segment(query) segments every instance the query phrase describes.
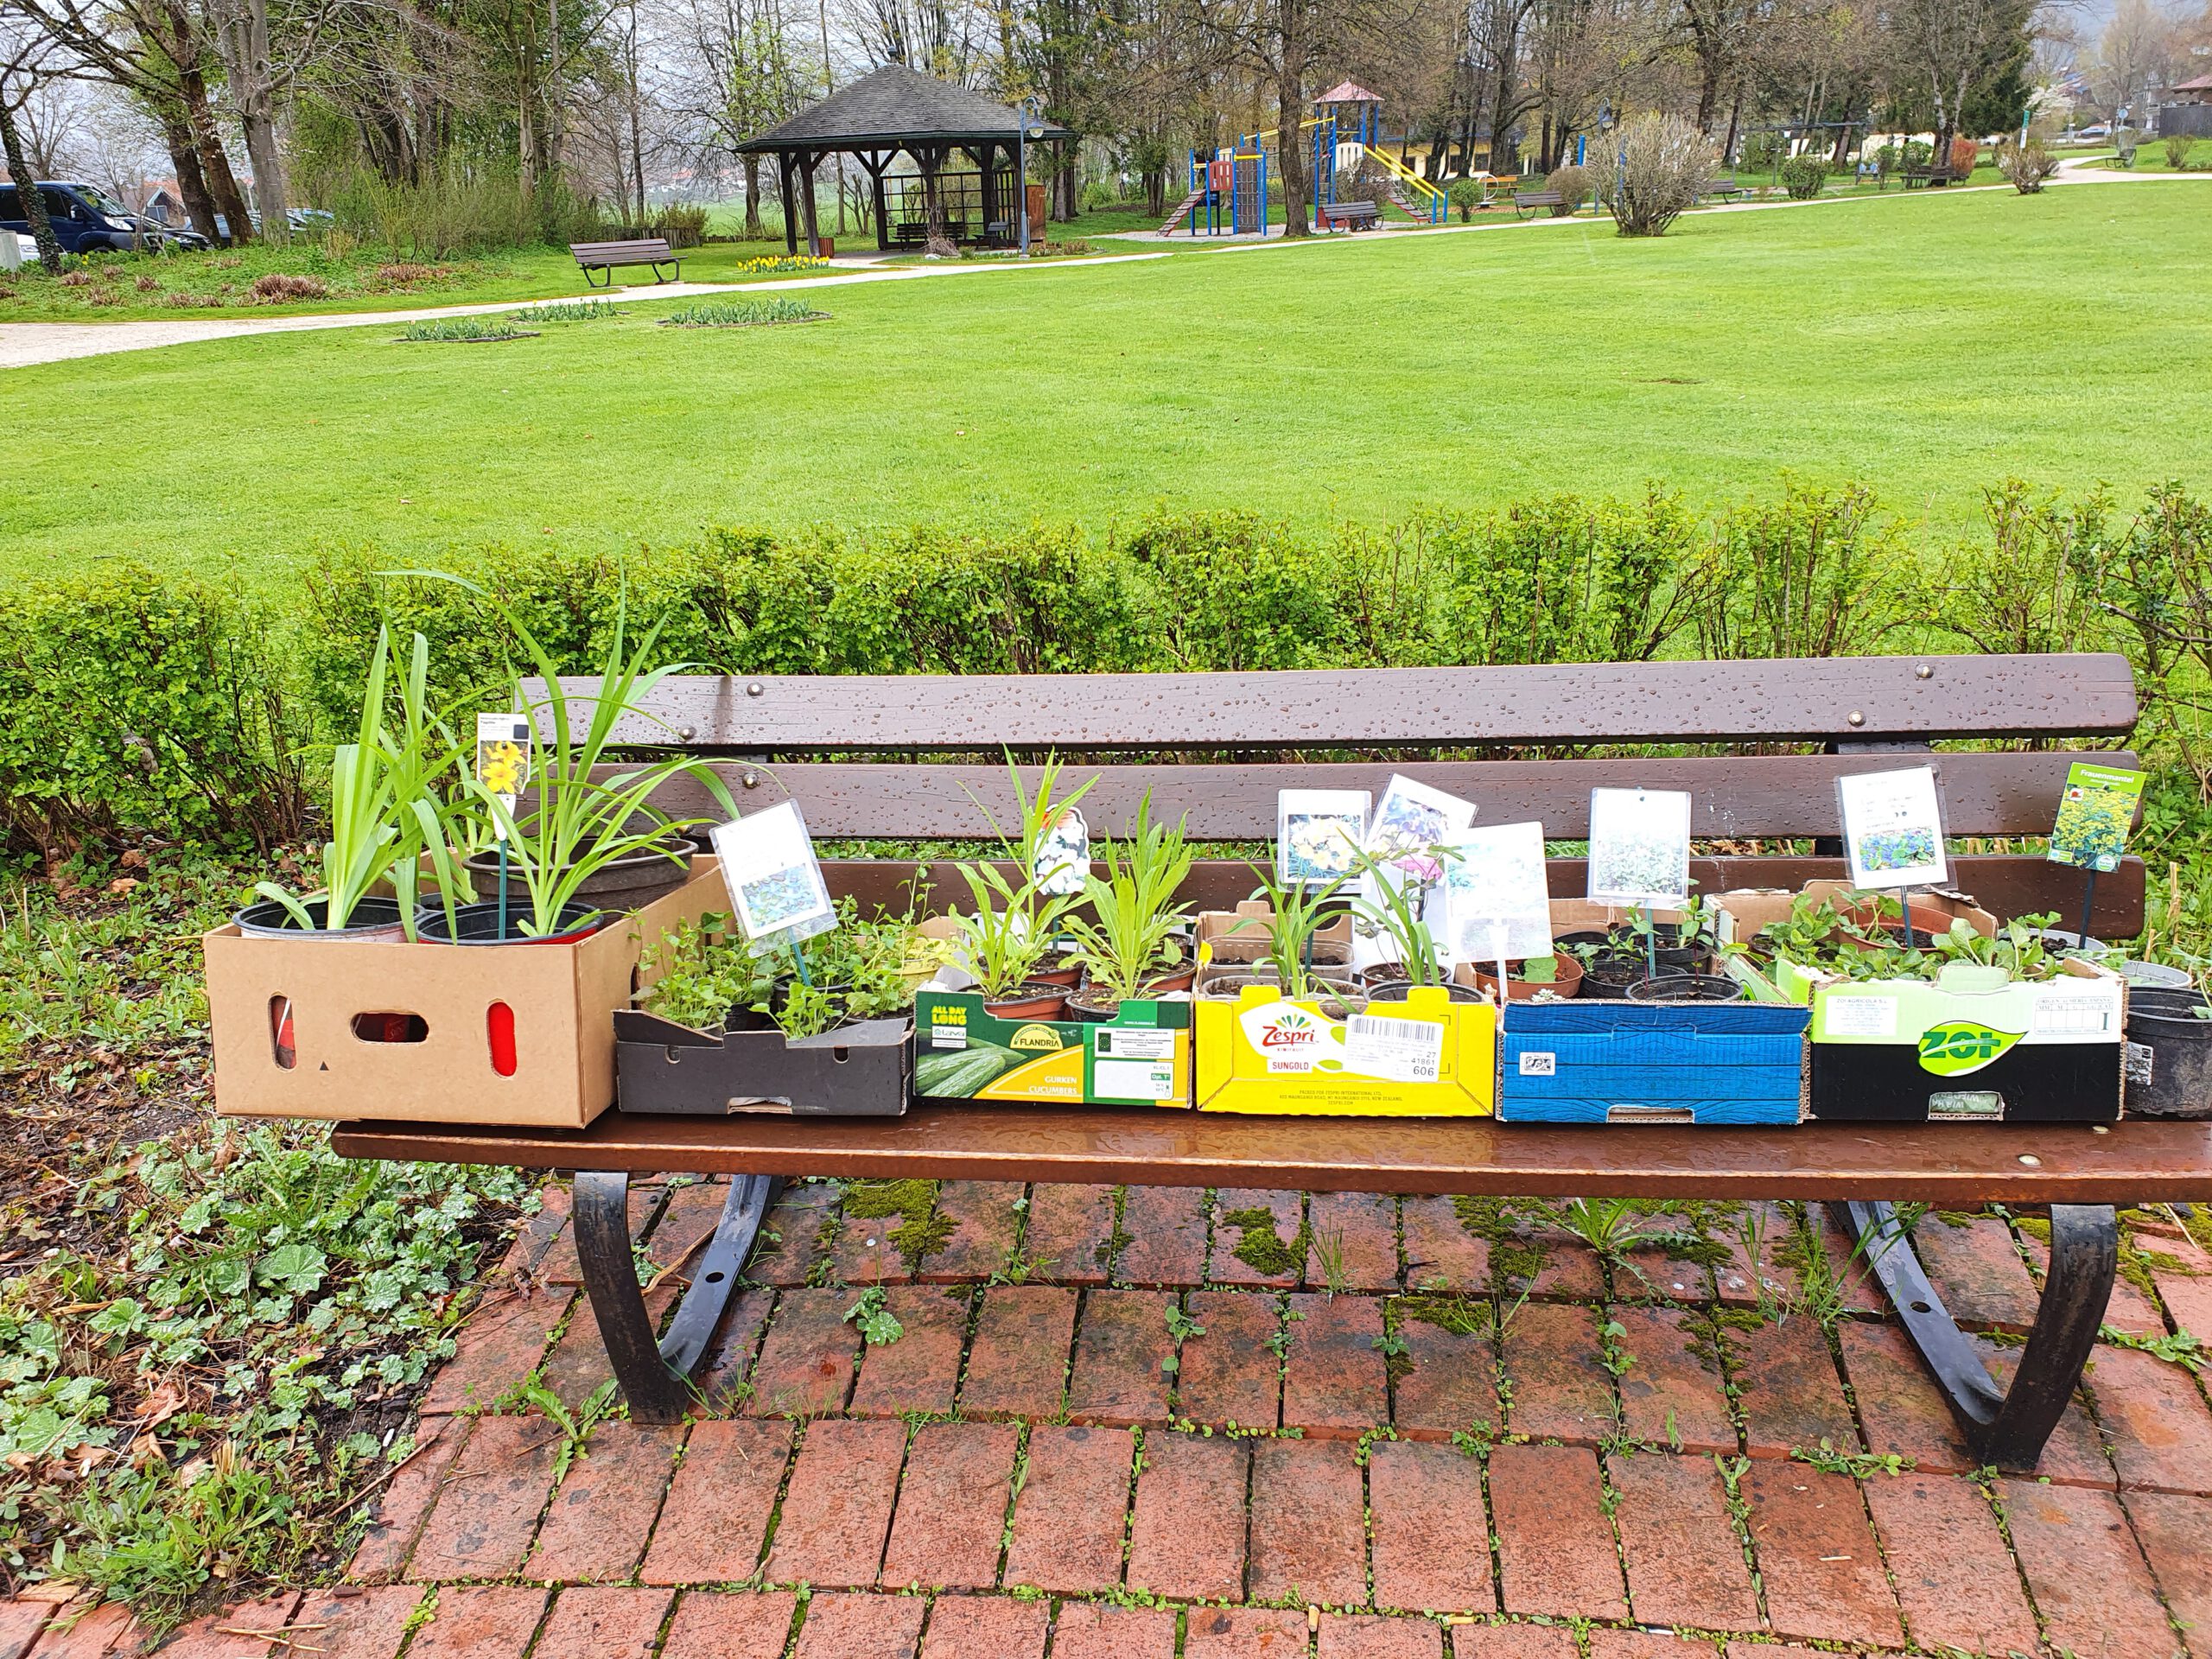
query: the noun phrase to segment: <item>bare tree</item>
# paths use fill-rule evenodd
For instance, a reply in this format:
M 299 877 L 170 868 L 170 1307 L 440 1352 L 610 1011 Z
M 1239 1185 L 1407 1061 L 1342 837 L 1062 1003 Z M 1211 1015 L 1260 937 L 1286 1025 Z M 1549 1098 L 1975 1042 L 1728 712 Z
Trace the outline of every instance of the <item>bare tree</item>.
M 1932 99 L 1936 156 L 1943 156 L 1957 128 L 1962 105 L 1975 82 L 2021 40 L 2031 19 L 2036 0 L 1891 0 L 1888 15 L 1891 33 L 1904 65 L 1919 79 Z

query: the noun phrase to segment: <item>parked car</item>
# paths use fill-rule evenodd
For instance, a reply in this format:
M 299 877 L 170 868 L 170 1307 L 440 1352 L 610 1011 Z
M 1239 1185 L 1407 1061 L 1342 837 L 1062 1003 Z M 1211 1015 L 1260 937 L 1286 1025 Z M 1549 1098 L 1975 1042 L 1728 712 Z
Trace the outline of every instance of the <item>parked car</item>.
M 79 182 L 41 182 L 38 186 L 56 238 L 64 253 L 84 254 L 129 251 L 162 242 L 205 245 L 196 236 L 188 244 L 182 235 L 129 210 L 92 184 Z M 0 184 L 0 227 L 29 237 L 32 229 L 16 186 Z

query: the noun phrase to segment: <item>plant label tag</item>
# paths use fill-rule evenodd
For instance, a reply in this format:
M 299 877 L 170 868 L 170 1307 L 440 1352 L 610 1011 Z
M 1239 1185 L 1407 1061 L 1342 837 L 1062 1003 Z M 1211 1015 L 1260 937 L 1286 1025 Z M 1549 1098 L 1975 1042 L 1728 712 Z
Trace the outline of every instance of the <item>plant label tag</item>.
M 1516 959 L 1548 955 L 1553 948 L 1542 824 L 1532 822 L 1465 830 L 1442 843 L 1449 855 L 1443 861 L 1447 898 L 1449 957 L 1456 962 L 1493 962 L 1501 957 Z M 1503 928 L 1503 944 L 1496 936 Z
M 1393 859 L 1423 854 L 1469 826 L 1477 813 L 1472 804 L 1409 778 L 1395 774 L 1390 779 L 1363 840 L 1363 850 L 1371 855 Z
M 1891 889 L 1945 885 L 1948 880 L 1939 792 L 1934 768 L 1925 766 L 1898 770 L 1846 775 L 1837 784 L 1851 883 L 1862 889 Z
M 1063 809 L 1038 837 L 1031 874 L 1038 890 L 1046 894 L 1073 897 L 1081 896 L 1093 861 L 1090 835 L 1084 816 L 1074 806 Z
M 1371 800 L 1370 791 L 1336 790 L 1282 790 L 1278 796 L 1277 878 L 1282 884 L 1325 885 L 1348 877 L 1362 851 Z
M 480 787 L 499 801 L 511 817 L 519 794 L 527 787 L 531 771 L 531 725 L 527 716 L 503 711 L 477 715 L 474 774 Z
M 1171 1099 L 1176 1094 L 1173 1064 L 1146 1060 L 1123 1059 L 1098 1059 L 1094 1063 L 1092 1082 L 1094 1094 L 1100 1097 L 1155 1101 Z
M 1354 1015 L 1345 1022 L 1344 1069 L 1350 1073 L 1410 1084 L 1427 1084 L 1440 1081 L 1446 1028 L 1441 1023 Z
M 795 942 L 835 927 L 836 913 L 798 803 L 786 800 L 754 815 L 715 827 L 710 839 L 744 936 L 756 946 L 765 940 Z
M 1557 1076 L 1556 1054 L 1552 1052 L 1524 1052 L 1518 1058 L 1518 1075 L 1526 1077 L 1549 1077 Z
M 1598 788 L 1591 792 L 1587 898 L 1593 903 L 1678 910 L 1687 906 L 1689 889 L 1688 867 L 1692 798 L 1688 791 Z
M 2140 800 L 2145 773 L 2079 761 L 2069 766 L 2048 854 L 2049 861 L 2097 873 L 2110 873 L 2118 868 Z
M 1101 1026 L 1094 1030 L 1094 1054 L 1101 1058 L 1148 1061 L 1173 1060 L 1176 1033 L 1172 1029 L 1148 1029 Z

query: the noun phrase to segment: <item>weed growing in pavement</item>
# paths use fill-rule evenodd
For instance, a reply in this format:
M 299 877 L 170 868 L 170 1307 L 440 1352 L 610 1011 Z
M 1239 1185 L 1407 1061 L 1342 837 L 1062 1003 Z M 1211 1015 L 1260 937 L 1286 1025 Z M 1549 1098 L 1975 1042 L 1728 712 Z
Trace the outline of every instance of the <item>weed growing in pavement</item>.
M 858 1299 L 842 1315 L 844 1322 L 855 1325 L 869 1347 L 886 1345 L 897 1342 L 904 1334 L 903 1325 L 887 1306 L 887 1294 L 880 1285 L 862 1289 Z
M 612 1414 L 617 1382 L 611 1377 L 599 1386 L 572 1414 L 555 1392 L 537 1384 L 521 1389 L 520 1402 L 542 1413 L 562 1433 L 552 1469 L 550 1484 L 556 1487 L 577 1458 L 586 1453 L 592 1432 L 601 1420 Z
M 1839 1449 L 1824 1435 L 1815 1447 L 1791 1447 L 1789 1457 L 1821 1471 L 1845 1475 L 1863 1481 L 1878 1475 L 1897 1476 L 1915 1469 L 1915 1460 L 1910 1457 Z
M 2212 1361 L 2212 1351 L 2194 1334 L 2187 1331 L 2152 1336 L 2126 1332 L 2107 1324 L 2101 1325 L 2099 1338 L 2101 1343 L 2149 1353 L 2160 1359 L 2183 1366 L 2194 1373 L 2202 1374 Z

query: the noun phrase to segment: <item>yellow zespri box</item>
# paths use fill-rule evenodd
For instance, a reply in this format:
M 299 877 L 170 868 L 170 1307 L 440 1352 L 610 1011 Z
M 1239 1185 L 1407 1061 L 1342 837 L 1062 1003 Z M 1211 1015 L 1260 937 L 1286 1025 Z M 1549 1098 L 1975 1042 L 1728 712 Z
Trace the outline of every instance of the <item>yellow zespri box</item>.
M 1489 1116 L 1496 1110 L 1497 1009 L 1491 1005 L 1452 1001 L 1441 988 L 1412 987 L 1405 1001 L 1370 1002 L 1362 1012 L 1332 1019 L 1318 1000 L 1287 1001 L 1272 986 L 1246 986 L 1234 998 L 1202 998 L 1196 1004 L 1196 1096 L 1200 1109 L 1265 1114 L 1413 1116 Z

